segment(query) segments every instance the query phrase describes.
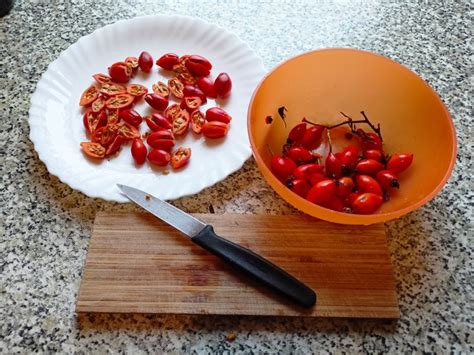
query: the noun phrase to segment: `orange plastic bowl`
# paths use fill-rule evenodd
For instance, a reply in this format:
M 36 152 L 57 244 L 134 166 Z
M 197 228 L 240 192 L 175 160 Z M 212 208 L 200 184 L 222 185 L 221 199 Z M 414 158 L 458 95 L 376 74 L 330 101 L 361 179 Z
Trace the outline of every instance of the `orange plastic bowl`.
M 298 209 L 312 216 L 335 223 L 365 225 L 395 219 L 421 206 L 430 200 L 440 191 L 452 172 L 456 154 L 456 139 L 453 123 L 447 110 L 438 96 L 428 84 L 407 68 L 380 55 L 353 49 L 324 49 L 301 54 L 284 62 L 271 71 L 257 87 L 251 100 L 248 113 L 248 131 L 253 152 L 258 166 L 265 179 L 281 197 Z M 337 212 L 315 205 L 293 193 L 273 175 L 270 169 L 271 152 L 280 153 L 290 129 L 304 117 L 327 126 L 342 121 L 341 111 L 356 119 L 362 110 L 366 112 L 370 120 L 381 125 L 384 142 L 384 148 L 387 153 L 414 152 L 414 161 L 408 170 L 400 174 L 400 190 L 373 215 L 360 215 Z M 287 108 L 286 127 L 276 111 L 281 105 Z M 270 114 L 274 122 L 267 124 L 265 118 Z

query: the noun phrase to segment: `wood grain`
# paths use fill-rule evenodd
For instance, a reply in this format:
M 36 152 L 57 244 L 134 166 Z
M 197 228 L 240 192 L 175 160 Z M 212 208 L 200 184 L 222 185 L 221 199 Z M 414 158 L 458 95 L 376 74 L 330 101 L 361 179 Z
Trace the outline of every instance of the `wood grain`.
M 119 214 L 99 213 L 96 218 L 76 307 L 77 312 L 219 314 L 379 318 L 400 318 L 392 269 L 383 225 L 362 226 L 346 226 L 327 223 L 304 216 L 283 216 L 236 214 L 215 215 L 211 214 L 195 215 L 213 226 L 218 234 L 249 248 L 275 263 L 314 289 L 318 297 L 316 306 L 309 310 L 302 309 L 275 295 L 249 278 L 238 273 L 169 226 L 149 214 Z

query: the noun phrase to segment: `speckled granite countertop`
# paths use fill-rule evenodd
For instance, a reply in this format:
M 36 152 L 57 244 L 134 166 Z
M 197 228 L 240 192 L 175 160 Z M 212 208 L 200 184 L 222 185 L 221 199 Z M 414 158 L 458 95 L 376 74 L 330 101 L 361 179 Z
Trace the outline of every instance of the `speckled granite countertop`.
M 217 353 L 267 353 L 398 352 L 472 353 L 474 349 L 472 293 L 473 273 L 472 108 L 472 43 L 472 5 L 471 1 L 397 2 L 359 1 L 259 3 L 242 2 L 204 3 L 137 1 L 32 1 L 17 1 L 11 14 L 0 20 L 0 123 L 1 205 L 0 352 L 38 352 Z M 89 198 L 71 189 L 49 174 L 38 158 L 28 137 L 28 113 L 30 97 L 40 76 L 59 53 L 79 38 L 108 23 L 133 16 L 158 13 L 199 16 L 233 31 L 254 48 L 268 68 L 297 53 L 321 47 L 353 47 L 376 51 L 409 66 L 431 84 L 444 100 L 454 119 L 459 141 L 459 150 L 455 172 L 440 195 L 429 204 L 399 220 L 386 224 L 396 279 L 402 319 L 397 322 L 368 320 L 233 317 L 94 315 L 78 319 L 73 312 L 94 218 L 97 211 L 134 211 L 138 208 Z M 196 196 L 180 199 L 174 203 L 187 211 L 204 212 L 211 200 L 217 212 L 294 213 L 293 209 L 273 193 L 250 159 L 240 171 Z M 227 332 L 235 332 L 238 336 L 232 343 L 226 340 Z

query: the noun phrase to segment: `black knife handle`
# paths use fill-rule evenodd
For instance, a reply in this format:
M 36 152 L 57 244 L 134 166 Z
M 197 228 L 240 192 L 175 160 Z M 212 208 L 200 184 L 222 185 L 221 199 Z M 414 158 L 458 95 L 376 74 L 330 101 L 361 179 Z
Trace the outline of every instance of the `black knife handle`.
M 195 243 L 242 271 L 252 276 L 272 289 L 292 300 L 304 307 L 312 307 L 316 301 L 316 295 L 314 291 L 292 276 L 271 262 L 256 254 L 250 250 L 216 235 L 211 225 L 207 225 L 202 231 L 191 239 Z

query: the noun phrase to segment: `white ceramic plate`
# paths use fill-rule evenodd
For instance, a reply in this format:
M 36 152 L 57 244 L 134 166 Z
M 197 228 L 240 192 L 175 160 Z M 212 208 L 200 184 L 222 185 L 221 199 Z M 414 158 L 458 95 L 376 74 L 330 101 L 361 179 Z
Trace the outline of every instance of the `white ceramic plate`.
M 128 201 L 118 190 L 116 183 L 134 186 L 163 199 L 173 199 L 197 193 L 203 189 L 212 185 L 239 169 L 250 156 L 251 152 L 247 134 L 246 119 L 248 104 L 253 91 L 265 72 L 262 61 L 244 42 L 224 29 L 200 19 L 180 16 L 146 16 L 118 22 L 101 28 L 82 38 L 61 53 L 58 59 L 51 63 L 39 82 L 31 100 L 30 117 L 30 137 L 40 158 L 46 165 L 50 173 L 58 177 L 61 181 L 91 197 L 98 197 L 108 200 L 123 202 Z M 221 72 L 228 72 L 233 82 L 232 94 L 227 100 L 217 103 L 211 99 L 201 110 L 217 105 L 225 109 L 233 118 L 228 135 L 225 139 L 210 141 L 189 133 L 178 145 L 192 148 L 192 157 L 187 167 L 178 172 L 163 173 L 163 169 L 156 169 L 147 164 L 139 167 L 134 164 L 129 145 L 124 146 L 119 156 L 97 163 L 86 159 L 80 149 L 80 142 L 87 140 L 82 121 L 83 110 L 78 104 L 82 91 L 93 82 L 92 75 L 96 73 L 107 73 L 107 66 L 128 56 L 138 56 L 143 49 L 149 52 L 156 58 L 167 52 L 173 52 L 179 54 L 199 54 L 208 58 L 213 64 L 211 75 L 216 76 Z M 160 79 L 166 82 L 169 77 L 155 65 L 149 75 L 140 73 L 130 82 L 145 84 L 151 92 L 151 85 Z M 139 103 L 134 109 L 143 114 L 149 111 L 147 103 Z M 141 124 L 142 133 L 147 130 L 146 123 Z

